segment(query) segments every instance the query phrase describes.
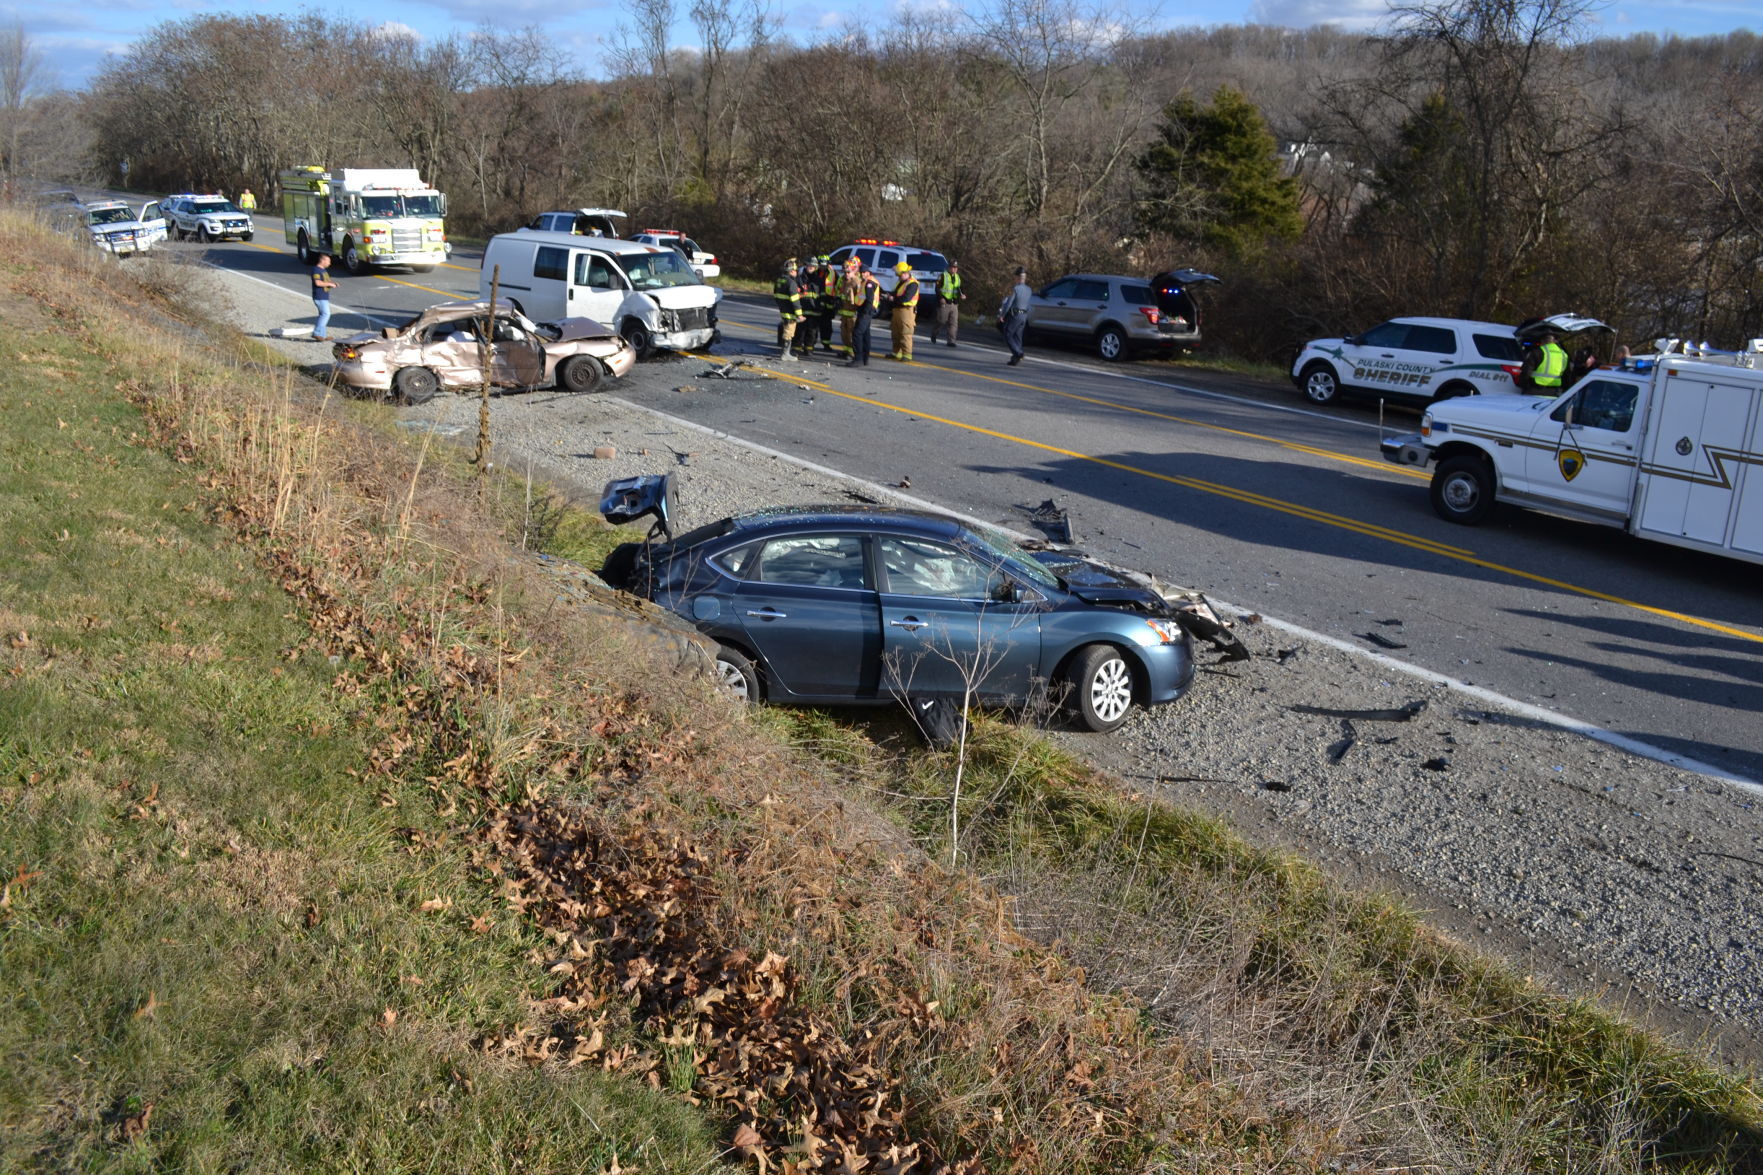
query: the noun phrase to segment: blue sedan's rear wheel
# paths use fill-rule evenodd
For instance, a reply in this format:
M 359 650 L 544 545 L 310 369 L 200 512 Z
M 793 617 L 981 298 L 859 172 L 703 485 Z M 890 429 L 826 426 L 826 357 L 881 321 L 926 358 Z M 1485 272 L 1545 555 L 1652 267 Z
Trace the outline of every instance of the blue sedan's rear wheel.
M 1114 646 L 1098 644 L 1086 647 L 1077 654 L 1068 673 L 1068 680 L 1072 691 L 1071 706 L 1082 725 L 1091 731 L 1106 732 L 1118 728 L 1130 715 L 1134 701 L 1133 671 L 1124 654 Z
M 725 645 L 718 645 L 715 661 L 715 679 L 718 685 L 738 701 L 749 704 L 757 704 L 761 699 L 761 689 L 756 668 L 744 654 Z

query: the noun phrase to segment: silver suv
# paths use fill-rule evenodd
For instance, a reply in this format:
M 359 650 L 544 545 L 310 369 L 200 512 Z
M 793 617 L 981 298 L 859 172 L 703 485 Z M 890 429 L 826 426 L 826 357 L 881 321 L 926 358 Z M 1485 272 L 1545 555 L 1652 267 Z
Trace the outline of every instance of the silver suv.
M 1092 343 L 1101 358 L 1112 361 L 1128 358 L 1134 351 L 1153 350 L 1169 354 L 1199 342 L 1197 315 L 1173 313 L 1166 309 L 1157 289 L 1146 279 L 1119 275 L 1075 274 L 1059 278 L 1032 296 L 1026 324 L 1027 331 L 1033 335 Z

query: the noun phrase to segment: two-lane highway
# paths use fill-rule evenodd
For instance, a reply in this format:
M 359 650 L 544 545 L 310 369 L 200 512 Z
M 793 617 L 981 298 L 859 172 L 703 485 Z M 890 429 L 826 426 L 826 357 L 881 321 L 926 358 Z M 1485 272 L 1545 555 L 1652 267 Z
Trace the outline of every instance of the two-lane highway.
M 970 326 L 960 348 L 932 347 L 921 331 L 913 364 L 878 358 L 856 370 L 819 356 L 796 364 L 773 363 L 775 315 L 763 297 L 732 297 L 723 303 L 721 356 L 750 355 L 781 371 L 778 380 L 733 382 L 689 379 L 697 360 L 673 358 L 641 364 L 613 393 L 731 435 L 911 493 L 964 513 L 1029 530 L 1026 511 L 1049 498 L 1070 511 L 1080 544 L 1095 554 L 1157 572 L 1222 600 L 1754 780 L 1763 770 L 1763 603 L 1755 566 L 1636 540 L 1615 531 L 1508 508 L 1483 528 L 1452 527 L 1431 513 L 1424 474 L 1380 462 L 1374 409 L 1307 410 L 1291 388 L 1152 362 L 1103 365 L 1077 352 L 1036 348 L 1023 366 L 1006 367 L 992 331 Z M 451 264 L 424 276 L 400 272 L 340 276 L 333 334 L 367 324 L 351 312 L 397 321 L 436 299 L 476 295 L 477 257 L 456 254 Z M 207 261 L 288 289 L 290 322 L 309 323 L 305 278 L 273 217 L 260 217 L 256 241 L 206 247 Z

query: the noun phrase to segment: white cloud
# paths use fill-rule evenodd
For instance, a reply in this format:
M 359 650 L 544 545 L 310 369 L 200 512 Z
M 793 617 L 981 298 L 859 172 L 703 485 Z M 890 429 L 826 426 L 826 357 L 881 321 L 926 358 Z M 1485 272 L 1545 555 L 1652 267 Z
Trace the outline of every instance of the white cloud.
M 1388 0 L 1252 0 L 1247 15 L 1250 22 L 1300 28 L 1328 24 L 1346 30 L 1361 31 L 1373 28 L 1389 16 Z
M 403 40 L 418 44 L 424 39 L 422 34 L 410 25 L 397 21 L 385 21 L 370 30 L 369 35 L 374 39 L 386 41 Z

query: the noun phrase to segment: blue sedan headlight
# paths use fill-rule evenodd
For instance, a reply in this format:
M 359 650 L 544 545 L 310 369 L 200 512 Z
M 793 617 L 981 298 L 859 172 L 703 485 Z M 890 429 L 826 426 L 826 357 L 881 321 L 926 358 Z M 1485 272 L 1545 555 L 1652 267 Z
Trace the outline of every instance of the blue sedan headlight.
M 1183 636 L 1183 630 L 1175 621 L 1151 619 L 1146 618 L 1144 622 L 1157 636 L 1160 644 L 1176 644 L 1181 643 Z

